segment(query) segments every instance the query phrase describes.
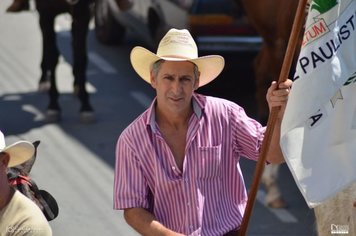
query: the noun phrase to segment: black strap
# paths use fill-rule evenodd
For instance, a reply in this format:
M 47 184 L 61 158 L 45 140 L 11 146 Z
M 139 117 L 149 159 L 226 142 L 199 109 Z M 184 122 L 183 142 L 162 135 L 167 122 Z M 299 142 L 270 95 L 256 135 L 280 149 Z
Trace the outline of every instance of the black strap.
M 38 187 L 34 181 L 30 179 L 29 181 L 31 185 L 32 189 L 34 192 L 35 196 L 43 207 L 43 211 L 46 217 L 49 221 L 57 217 L 56 216 L 53 212 L 51 208 L 49 206 L 46 201 L 41 194 L 41 193 Z

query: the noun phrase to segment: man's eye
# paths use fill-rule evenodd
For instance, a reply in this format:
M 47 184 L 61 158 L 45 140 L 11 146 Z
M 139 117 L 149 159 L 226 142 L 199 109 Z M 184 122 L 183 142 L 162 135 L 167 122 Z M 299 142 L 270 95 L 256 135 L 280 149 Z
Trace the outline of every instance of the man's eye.
M 189 77 L 183 77 L 182 76 L 181 81 L 186 82 L 192 81 L 191 80 L 191 78 Z
M 173 77 L 169 76 L 165 76 L 164 78 L 163 76 L 163 79 L 171 81 L 173 80 Z

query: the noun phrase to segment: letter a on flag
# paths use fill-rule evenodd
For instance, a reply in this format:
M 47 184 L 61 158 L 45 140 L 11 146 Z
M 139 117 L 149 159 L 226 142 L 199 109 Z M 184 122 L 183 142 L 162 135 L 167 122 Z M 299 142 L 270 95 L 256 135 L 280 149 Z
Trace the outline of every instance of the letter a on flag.
M 300 54 L 297 63 L 295 78 L 283 120 L 281 134 L 281 146 L 288 166 L 301 192 L 310 208 L 314 207 L 326 200 L 356 181 L 356 0 L 313 0 L 310 5 Z

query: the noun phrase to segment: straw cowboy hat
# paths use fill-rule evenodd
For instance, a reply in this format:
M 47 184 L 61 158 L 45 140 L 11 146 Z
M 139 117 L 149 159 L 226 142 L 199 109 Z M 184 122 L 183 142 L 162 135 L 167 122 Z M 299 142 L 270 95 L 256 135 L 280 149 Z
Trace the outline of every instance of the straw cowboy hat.
M 224 57 L 217 55 L 211 55 L 198 57 L 198 50 L 195 42 L 188 30 L 184 29 L 180 30 L 176 29 L 170 29 L 160 42 L 156 54 L 142 47 L 137 46 L 132 49 L 130 57 L 131 63 L 134 69 L 138 74 L 142 78 L 147 82 L 150 83 L 150 74 L 153 63 L 161 59 L 169 61 L 189 61 L 197 65 L 200 72 L 199 87 L 205 85 L 215 79 L 220 74 L 224 67 Z
M 35 153 L 35 149 L 34 145 L 30 142 L 26 141 L 18 141 L 11 145 L 7 146 L 6 147 L 5 140 L 3 133 L 0 130 L 0 152 L 5 152 L 10 155 L 10 160 L 8 166 L 9 167 L 11 167 L 19 165 L 30 159 L 34 154 Z

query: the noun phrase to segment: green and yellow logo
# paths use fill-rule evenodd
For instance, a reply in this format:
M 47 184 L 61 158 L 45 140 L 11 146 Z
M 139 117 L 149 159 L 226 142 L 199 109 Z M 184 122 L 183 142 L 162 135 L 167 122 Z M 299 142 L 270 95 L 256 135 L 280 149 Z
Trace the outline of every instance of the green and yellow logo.
M 347 86 L 348 85 L 356 82 L 356 72 L 352 75 L 351 76 L 345 83 L 344 86 Z
M 336 0 L 313 0 L 311 4 L 311 10 L 315 10 L 322 14 L 328 11 L 338 4 L 338 1 Z

